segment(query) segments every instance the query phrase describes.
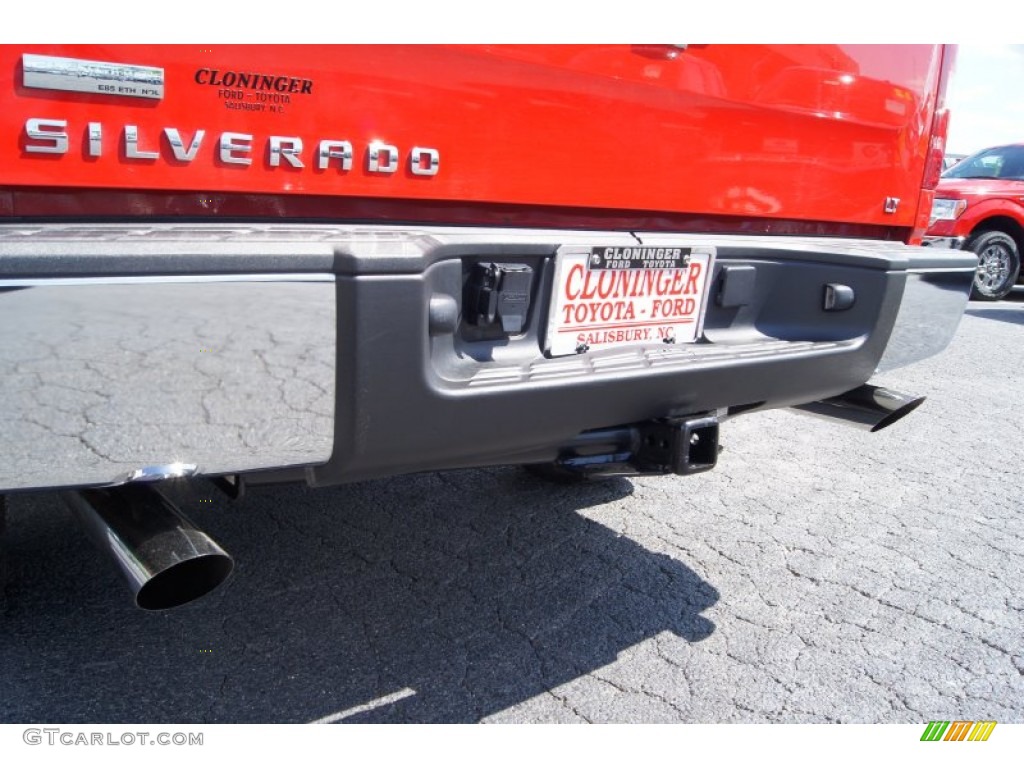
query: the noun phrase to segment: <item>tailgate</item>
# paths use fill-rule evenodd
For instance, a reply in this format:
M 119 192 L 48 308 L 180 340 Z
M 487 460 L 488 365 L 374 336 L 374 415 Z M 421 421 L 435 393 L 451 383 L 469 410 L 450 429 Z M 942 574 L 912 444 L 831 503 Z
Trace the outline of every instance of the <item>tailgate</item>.
M 645 211 L 910 226 L 920 188 L 941 56 L 940 46 L 739 45 L 493 46 L 182 46 L 20 45 L 0 47 L 0 187 L 0 214 L 48 213 L 20 209 L 18 191 L 33 187 L 156 190 L 195 194 L 197 206 L 212 205 L 216 195 L 229 192 L 374 200 L 435 201 Z M 893 212 L 884 211 L 886 197 L 907 201 Z

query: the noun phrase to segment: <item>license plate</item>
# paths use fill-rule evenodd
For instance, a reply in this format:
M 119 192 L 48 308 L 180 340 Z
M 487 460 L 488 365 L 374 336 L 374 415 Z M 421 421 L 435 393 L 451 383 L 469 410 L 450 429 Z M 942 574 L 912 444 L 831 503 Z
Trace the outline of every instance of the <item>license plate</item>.
M 682 344 L 695 342 L 701 331 L 714 255 L 714 247 L 608 246 L 585 248 L 571 246 L 560 249 L 556 257 L 555 281 L 546 337 L 546 350 L 552 357 L 638 344 Z

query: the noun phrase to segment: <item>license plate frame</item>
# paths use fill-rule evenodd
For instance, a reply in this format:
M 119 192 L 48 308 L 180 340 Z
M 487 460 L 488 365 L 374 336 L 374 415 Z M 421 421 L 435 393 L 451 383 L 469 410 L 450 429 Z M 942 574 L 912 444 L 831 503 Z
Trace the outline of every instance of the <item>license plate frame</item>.
M 563 246 L 556 253 L 554 276 L 545 337 L 545 354 L 554 357 L 649 344 L 670 345 L 694 343 L 701 337 L 716 253 L 714 246 Z

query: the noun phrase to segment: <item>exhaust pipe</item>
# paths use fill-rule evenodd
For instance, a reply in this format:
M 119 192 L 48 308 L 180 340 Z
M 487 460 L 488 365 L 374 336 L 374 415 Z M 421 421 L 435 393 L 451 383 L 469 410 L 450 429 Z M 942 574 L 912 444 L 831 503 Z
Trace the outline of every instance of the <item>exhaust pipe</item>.
M 94 543 L 112 556 L 131 588 L 138 607 L 147 610 L 161 610 L 179 606 L 205 595 L 219 585 L 229 576 L 233 566 L 233 559 L 153 487 L 147 484 L 130 484 L 114 488 L 90 489 L 62 493 L 62 497 L 75 514 Z
M 822 418 L 840 422 L 873 432 L 880 431 L 901 419 L 922 404 L 927 398 L 909 395 L 891 389 L 865 384 L 839 396 L 794 407 L 794 409 Z

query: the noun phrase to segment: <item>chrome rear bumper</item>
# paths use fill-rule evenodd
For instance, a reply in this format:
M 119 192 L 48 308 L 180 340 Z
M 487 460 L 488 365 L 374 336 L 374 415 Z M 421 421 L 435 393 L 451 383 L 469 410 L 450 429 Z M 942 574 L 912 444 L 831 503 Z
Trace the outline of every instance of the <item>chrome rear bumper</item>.
M 949 248 L 947 249 L 962 250 L 967 237 L 962 236 L 925 236 L 922 241 L 922 245 L 926 247 Z
M 97 486 L 178 474 L 238 474 L 270 470 L 320 486 L 425 470 L 550 461 L 582 434 L 627 424 L 797 405 L 834 397 L 866 383 L 876 369 L 897 367 L 941 351 L 956 329 L 975 269 L 974 255 L 887 242 L 754 236 L 418 227 L 186 224 L 0 225 L 0 490 Z M 646 245 L 712 246 L 718 250 L 702 337 L 697 344 L 650 344 L 558 357 L 545 356 L 544 337 L 556 255 L 563 245 L 633 245 L 641 238 Z M 521 332 L 493 338 L 465 324 L 466 276 L 492 260 L 522 264 L 534 270 L 532 304 Z M 828 288 L 836 285 L 857 298 L 841 311 L 828 305 Z
M 971 274 L 970 266 L 956 271 L 945 269 L 925 268 L 908 270 L 902 298 L 895 323 L 884 353 L 876 368 L 878 372 L 888 371 L 921 361 L 944 350 L 953 339 L 968 301 L 970 284 L 965 278 Z
M 0 490 L 114 484 L 145 473 L 147 465 L 194 464 L 196 473 L 211 474 L 323 463 L 332 453 L 335 394 L 335 285 L 329 274 L 0 279 Z

